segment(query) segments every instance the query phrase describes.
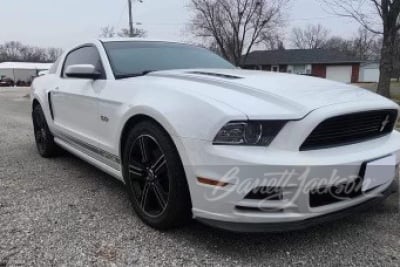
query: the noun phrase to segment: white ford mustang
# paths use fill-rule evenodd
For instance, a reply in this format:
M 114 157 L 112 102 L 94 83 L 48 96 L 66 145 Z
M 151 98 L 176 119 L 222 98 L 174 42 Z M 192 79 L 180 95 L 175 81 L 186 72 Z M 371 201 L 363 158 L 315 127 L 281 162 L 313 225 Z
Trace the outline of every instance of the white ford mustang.
M 137 215 L 147 224 L 158 229 L 166 229 L 180 225 L 192 218 L 213 226 L 235 231 L 277 231 L 301 228 L 342 216 L 380 201 L 392 193 L 398 170 L 400 155 L 400 133 L 394 130 L 399 108 L 395 103 L 368 91 L 343 84 L 312 77 L 237 69 L 225 60 L 205 49 L 179 43 L 130 39 L 126 40 L 98 40 L 82 44 L 65 53 L 44 76 L 38 77 L 32 86 L 33 125 L 38 151 L 44 158 L 54 156 L 60 147 L 74 154 L 124 182 Z

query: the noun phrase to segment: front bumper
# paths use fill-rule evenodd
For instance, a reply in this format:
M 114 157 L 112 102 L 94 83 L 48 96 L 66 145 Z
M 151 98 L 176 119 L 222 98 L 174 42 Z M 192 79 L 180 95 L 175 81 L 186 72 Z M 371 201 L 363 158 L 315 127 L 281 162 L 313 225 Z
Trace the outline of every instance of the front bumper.
M 314 226 L 336 220 L 353 215 L 358 212 L 364 211 L 381 203 L 392 194 L 398 192 L 398 185 L 396 181 L 391 184 L 392 185 L 380 194 L 380 195 L 370 199 L 360 204 L 335 212 L 315 217 L 308 219 L 291 222 L 275 223 L 243 223 L 220 221 L 203 218 L 198 218 L 198 221 L 210 226 L 224 230 L 235 232 L 245 232 L 249 233 L 270 232 L 269 233 L 301 230 L 309 227 Z
M 397 131 L 393 134 L 367 142 L 335 148 L 304 152 L 279 149 L 272 146 L 268 148 L 246 147 L 213 146 L 207 141 L 188 139 L 182 139 L 185 154 L 184 165 L 189 184 L 193 207 L 192 211 L 195 219 L 213 226 L 234 231 L 258 232 L 263 231 L 279 231 L 299 229 L 347 215 L 363 207 L 372 205 L 386 198 L 393 190 L 392 181 L 375 188 L 367 195 L 361 195 L 348 200 L 316 207 L 310 207 L 310 191 L 315 189 L 315 185 L 309 182 L 313 179 L 321 181 L 318 186 L 333 186 L 330 180 L 319 179 L 318 177 L 331 177 L 334 172 L 336 176 L 345 177 L 350 182 L 359 175 L 362 163 L 388 155 L 396 155 L 398 165 L 400 158 L 400 135 Z M 283 173 L 288 170 L 292 170 L 298 174 L 288 178 L 283 188 L 286 198 L 281 201 L 262 201 L 244 198 L 259 180 L 257 176 L 252 176 L 252 170 L 258 168 L 273 173 Z M 196 179 L 200 177 L 213 179 L 223 182 L 232 182 L 226 176 L 226 172 L 233 167 L 238 167 L 245 170 L 245 178 L 240 178 L 223 188 L 202 184 Z M 299 181 L 299 176 L 304 173 L 304 169 L 309 169 L 308 175 L 303 181 Z M 238 186 L 244 183 L 251 185 L 237 190 Z M 243 206 L 247 209 L 237 209 Z

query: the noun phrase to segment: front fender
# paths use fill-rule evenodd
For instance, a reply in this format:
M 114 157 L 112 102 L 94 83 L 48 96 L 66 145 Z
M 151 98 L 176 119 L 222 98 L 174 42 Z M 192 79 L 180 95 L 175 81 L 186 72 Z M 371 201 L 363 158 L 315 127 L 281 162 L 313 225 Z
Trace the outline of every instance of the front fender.
M 183 92 L 180 90 L 168 90 L 164 89 L 148 94 L 139 94 L 134 97 L 134 102 L 123 107 L 124 111 L 122 112 L 123 116 L 119 127 L 120 133 L 128 120 L 134 116 L 139 115 L 145 115 L 151 117 L 164 127 L 167 132 L 172 136 L 183 138 L 193 138 L 203 140 L 212 140 L 223 125 L 232 120 L 247 120 L 248 118 L 245 114 L 225 104 L 211 98 L 204 96 L 194 95 L 189 92 Z
M 48 99 L 48 91 L 44 90 L 35 90 L 32 86 L 31 97 L 31 107 L 33 112 L 33 105 L 35 101 L 38 102 L 42 109 L 46 119 L 46 121 L 49 127 L 50 131 L 52 131 L 53 127 L 52 128 L 53 124 L 52 116 L 50 110 Z
M 126 105 L 121 109 L 126 109 L 123 113 L 117 132 L 120 133 L 118 143 L 119 146 L 121 135 L 128 121 L 135 116 L 142 115 L 152 118 L 157 122 L 166 130 L 173 140 L 182 158 L 182 160 L 185 164 L 185 154 L 184 147 L 180 140 L 185 138 L 211 141 L 223 125 L 230 121 L 237 120 L 247 120 L 247 116 L 239 111 L 225 104 L 209 98 L 173 90 L 166 90 L 165 88 L 156 93 L 146 94 L 139 94 L 135 96 L 134 103 Z M 119 153 L 121 156 L 121 147 Z M 156 99 L 154 95 L 158 96 Z

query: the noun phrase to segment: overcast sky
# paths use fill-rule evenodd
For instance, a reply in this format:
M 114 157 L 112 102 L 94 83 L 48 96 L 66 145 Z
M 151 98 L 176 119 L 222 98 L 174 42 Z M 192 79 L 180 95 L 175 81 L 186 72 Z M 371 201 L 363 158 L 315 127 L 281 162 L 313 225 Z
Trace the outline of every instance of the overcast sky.
M 109 25 L 119 28 L 127 27 L 127 0 L 13 0 L 1 0 L 0 31 L 0 43 L 13 40 L 29 44 L 46 47 L 60 47 L 65 49 L 79 41 L 98 37 L 101 27 Z M 147 37 L 155 39 L 171 39 L 180 41 L 191 40 L 185 28 L 190 17 L 190 13 L 187 7 L 189 0 L 143 0 L 144 3 L 134 3 L 134 20 L 142 24 L 141 27 L 147 31 Z M 331 34 L 349 38 L 359 28 L 358 24 L 351 20 L 335 16 L 325 11 L 318 0 L 292 0 L 287 11 L 287 29 L 286 40 L 289 41 L 291 27 L 320 23 L 330 30 Z

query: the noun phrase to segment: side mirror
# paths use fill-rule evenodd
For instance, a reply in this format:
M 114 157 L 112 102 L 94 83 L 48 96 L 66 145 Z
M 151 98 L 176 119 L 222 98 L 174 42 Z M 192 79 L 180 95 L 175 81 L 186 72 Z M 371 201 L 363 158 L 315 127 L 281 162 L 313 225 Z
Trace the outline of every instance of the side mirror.
M 72 65 L 68 66 L 65 72 L 65 76 L 72 78 L 91 79 L 95 80 L 100 78 L 103 75 L 98 71 L 97 71 L 94 65 L 88 64 L 75 64 L 77 65 Z

